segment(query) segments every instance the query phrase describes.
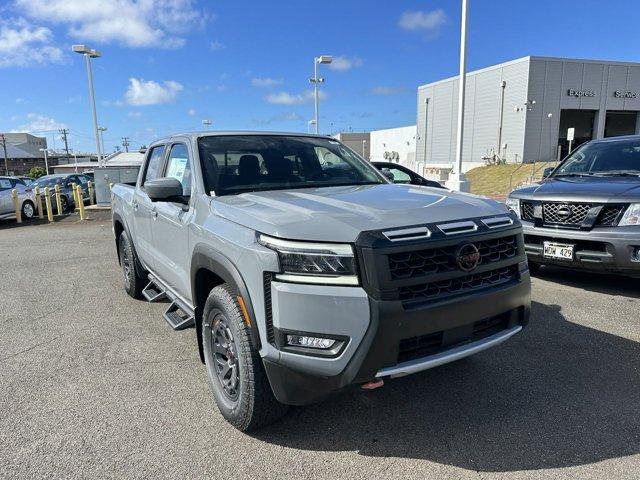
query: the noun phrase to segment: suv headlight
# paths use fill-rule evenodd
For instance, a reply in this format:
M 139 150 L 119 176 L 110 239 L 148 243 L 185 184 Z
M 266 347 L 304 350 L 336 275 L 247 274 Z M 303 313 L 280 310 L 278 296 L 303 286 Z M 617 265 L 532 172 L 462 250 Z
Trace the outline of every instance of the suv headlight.
M 634 203 L 629 205 L 629 206 L 625 212 L 618 225 L 621 226 L 631 226 L 640 225 L 640 203 Z
M 323 284 L 328 285 L 358 285 L 358 281 L 355 258 L 353 248 L 350 244 L 316 243 L 310 242 L 284 240 L 260 234 L 258 238 L 259 243 L 277 252 L 279 257 L 281 272 L 276 275 L 276 279 L 289 282 Z
M 520 217 L 520 199 L 515 198 L 507 197 L 505 201 L 506 206 L 510 209 L 515 212 L 519 219 Z

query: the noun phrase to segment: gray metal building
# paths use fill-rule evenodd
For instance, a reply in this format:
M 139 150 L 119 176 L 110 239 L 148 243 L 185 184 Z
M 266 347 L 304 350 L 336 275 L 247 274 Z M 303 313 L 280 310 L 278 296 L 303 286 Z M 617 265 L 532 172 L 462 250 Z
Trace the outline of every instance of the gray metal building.
M 567 131 L 574 127 L 575 137 L 572 148 L 589 139 L 640 133 L 640 63 L 632 63 L 529 56 L 468 73 L 465 97 L 465 120 L 463 150 L 464 171 L 484 163 L 483 158 L 496 154 L 510 163 L 555 160 L 558 155 L 564 156 L 568 150 Z M 418 87 L 417 130 L 417 161 L 428 164 L 450 164 L 454 162 L 456 137 L 458 76 Z

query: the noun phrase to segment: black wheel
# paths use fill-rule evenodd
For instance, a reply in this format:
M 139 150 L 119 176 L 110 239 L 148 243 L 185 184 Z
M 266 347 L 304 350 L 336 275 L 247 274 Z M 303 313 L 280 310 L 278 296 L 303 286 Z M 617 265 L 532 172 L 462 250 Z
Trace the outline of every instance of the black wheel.
M 61 212 L 57 212 L 60 214 L 65 213 L 69 210 L 69 202 L 66 196 L 61 196 Z
M 23 203 L 21 211 L 22 218 L 28 220 L 32 220 L 35 216 L 35 205 L 30 201 L 28 200 Z
M 528 264 L 530 273 L 532 275 L 537 275 L 540 271 L 542 265 L 538 263 L 533 262 L 529 262 Z
M 213 289 L 208 296 L 203 313 L 203 325 L 202 330 L 205 361 L 211 389 L 218 407 L 223 417 L 235 427 L 242 431 L 254 430 L 273 422 L 282 417 L 289 408 L 276 400 L 270 386 L 259 354 L 252 344 L 248 328 L 245 323 L 236 296 L 226 283 Z
M 144 287 L 145 277 L 144 273 L 141 269 L 135 250 L 126 232 L 127 231 L 123 231 L 118 238 L 118 249 L 120 262 L 123 273 L 124 286 L 127 293 L 133 298 L 139 299 L 142 298 L 142 291 Z

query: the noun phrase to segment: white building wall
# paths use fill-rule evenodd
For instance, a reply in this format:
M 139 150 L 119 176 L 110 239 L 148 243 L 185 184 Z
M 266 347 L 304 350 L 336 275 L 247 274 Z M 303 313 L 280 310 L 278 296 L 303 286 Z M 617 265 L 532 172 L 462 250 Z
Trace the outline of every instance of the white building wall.
M 370 161 L 395 161 L 388 157 L 395 156 L 393 152 L 397 152 L 397 163 L 404 165 L 416 171 L 416 125 L 411 126 L 370 131 L 371 151 Z

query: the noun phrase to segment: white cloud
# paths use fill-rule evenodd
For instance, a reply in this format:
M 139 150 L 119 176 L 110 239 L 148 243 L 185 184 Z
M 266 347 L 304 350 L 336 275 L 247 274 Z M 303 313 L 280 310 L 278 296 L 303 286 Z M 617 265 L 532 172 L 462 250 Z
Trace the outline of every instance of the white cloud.
M 195 27 L 201 26 L 209 16 L 195 8 L 195 0 L 15 0 L 15 6 L 27 16 L 45 22 L 67 25 L 69 35 L 82 41 L 114 42 L 130 47 L 154 47 L 173 48 L 182 46 L 186 41 L 180 34 L 186 33 Z
M 52 130 L 57 130 L 67 128 L 67 125 L 52 118 L 44 115 L 33 113 L 26 114 L 27 123 L 25 123 L 12 130 L 12 132 L 40 132 Z
M 63 63 L 65 58 L 61 49 L 52 45 L 52 32 L 47 28 L 33 25 L 24 19 L 13 19 L 11 20 L 0 20 L 0 67 L 23 67 L 53 63 Z
M 304 119 L 298 114 L 294 112 L 286 112 L 271 117 L 265 118 L 257 118 L 253 119 L 253 123 L 257 125 L 268 125 L 276 123 L 295 122 L 300 122 Z
M 359 67 L 363 65 L 363 60 L 357 57 L 349 57 L 342 55 L 340 56 L 334 57 L 332 63 L 328 65 L 330 69 L 337 71 L 347 71 L 353 68 Z
M 259 87 L 268 88 L 283 84 L 283 79 L 274 79 L 269 77 L 261 78 L 257 78 L 255 77 L 250 80 L 253 87 Z
M 220 50 L 224 48 L 224 46 L 221 42 L 217 41 L 212 41 L 209 46 L 211 51 L 216 51 Z
M 188 110 L 187 114 L 190 116 L 195 116 L 196 114 L 196 110 L 192 108 Z
M 375 95 L 391 95 L 405 92 L 407 88 L 403 87 L 383 86 L 377 86 L 373 88 L 372 87 L 371 92 Z
M 291 94 L 287 92 L 279 92 L 270 94 L 265 97 L 265 99 L 268 103 L 284 105 L 296 105 L 303 104 L 308 102 L 313 101 L 314 95 L 313 91 L 307 91 L 300 94 Z M 319 91 L 319 99 L 325 99 L 326 95 L 323 91 Z
M 179 83 L 173 80 L 165 81 L 161 84 L 152 80 L 146 81 L 143 79 L 129 78 L 130 84 L 125 94 L 125 100 L 128 105 L 142 106 L 169 103 L 174 101 L 179 92 L 183 90 L 183 86 Z
M 128 117 L 137 118 L 142 116 L 142 113 L 138 111 L 131 111 L 127 113 L 127 115 Z
M 447 17 L 443 9 L 440 9 L 426 12 L 422 11 L 407 11 L 402 14 L 397 24 L 403 29 L 409 31 L 419 31 L 427 33 L 429 35 L 433 35 L 437 34 L 441 26 L 446 22 Z

